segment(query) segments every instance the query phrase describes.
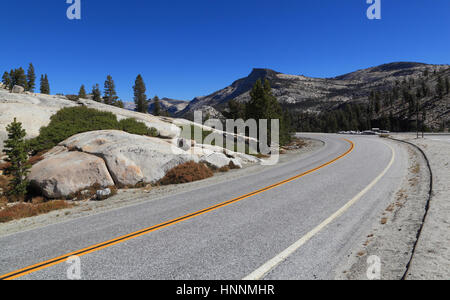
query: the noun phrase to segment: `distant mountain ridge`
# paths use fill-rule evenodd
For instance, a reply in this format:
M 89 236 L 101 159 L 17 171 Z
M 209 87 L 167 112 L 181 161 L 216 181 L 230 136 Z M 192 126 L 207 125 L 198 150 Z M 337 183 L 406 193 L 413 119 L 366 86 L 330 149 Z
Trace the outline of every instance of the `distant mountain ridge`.
M 321 112 L 333 109 L 345 103 L 367 103 L 370 92 L 375 91 L 385 92 L 390 90 L 397 84 L 407 79 L 417 80 L 426 72 L 431 74 L 449 68 L 449 65 L 435 65 L 413 62 L 396 62 L 359 70 L 332 78 L 313 78 L 300 75 L 288 75 L 269 69 L 256 68 L 246 77 L 236 80 L 230 85 L 209 95 L 195 98 L 182 110 L 176 113 L 176 117 L 192 118 L 193 112 L 197 110 L 213 109 L 219 111 L 227 110 L 227 103 L 233 99 L 239 102 L 247 102 L 250 98 L 249 92 L 258 79 L 266 79 L 270 81 L 273 93 L 280 103 L 293 106 L 298 110 L 313 112 Z M 436 84 L 432 80 L 431 85 Z
M 168 112 L 170 116 L 171 115 L 174 115 L 186 108 L 188 106 L 189 102 L 184 100 L 179 100 L 167 98 L 164 98 L 160 99 L 160 106 L 162 110 Z M 124 106 L 125 109 L 132 110 L 134 111 L 136 109 L 136 105 L 135 104 L 131 102 L 127 102 Z M 149 100 L 148 104 L 149 104 L 148 112 L 152 114 L 154 111 L 155 106 L 154 104 L 154 100 Z

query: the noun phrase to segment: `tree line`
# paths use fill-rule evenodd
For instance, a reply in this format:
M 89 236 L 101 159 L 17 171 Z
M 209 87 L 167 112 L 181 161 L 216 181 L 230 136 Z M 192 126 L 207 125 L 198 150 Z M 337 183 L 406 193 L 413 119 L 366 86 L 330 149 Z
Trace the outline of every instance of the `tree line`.
M 103 97 L 99 84 L 95 84 L 92 88 L 91 94 L 92 100 L 106 104 L 123 108 L 125 104 L 118 98 L 116 90 L 115 83 L 111 75 L 107 75 L 107 77 L 104 83 Z M 147 90 L 144 80 L 140 73 L 136 78 L 133 87 L 134 102 L 136 107 L 136 112 L 147 113 L 149 108 L 150 99 L 148 99 L 146 94 Z M 158 96 L 153 97 L 154 106 L 154 110 L 153 115 L 157 116 L 164 115 L 168 115 L 168 113 L 162 110 Z M 87 98 L 87 94 L 86 92 L 85 85 L 82 85 L 79 90 L 77 97 L 80 98 Z
M 36 87 L 36 76 L 35 69 L 32 63 L 30 63 L 26 73 L 24 69 L 20 67 L 16 69 L 11 69 L 9 72 L 5 71 L 2 76 L 2 82 L 5 88 L 11 91 L 13 90 L 14 86 L 19 86 L 23 87 L 27 91 L 33 93 Z M 42 74 L 40 80 L 40 93 L 45 94 L 50 94 L 50 87 L 47 74 Z
M 279 135 L 280 141 L 280 145 L 287 145 L 291 140 L 291 124 L 290 115 L 282 107 L 274 95 L 273 95 L 269 80 L 265 79 L 263 83 L 259 78 L 254 85 L 250 93 L 250 101 L 246 103 L 242 103 L 232 100 L 228 102 L 228 108 L 223 112 L 224 116 L 228 119 L 236 120 L 240 119 L 245 120 L 253 119 L 257 121 L 258 125 L 258 137 L 261 130 L 259 127 L 259 121 L 263 119 L 269 120 L 268 123 L 269 128 L 267 129 L 268 135 L 268 144 L 271 144 L 271 124 L 270 120 L 274 120 L 278 119 L 280 122 L 280 130 Z
M 36 76 L 35 69 L 32 63 L 30 63 L 27 72 L 21 67 L 14 69 L 9 72 L 5 71 L 2 77 L 2 82 L 5 88 L 11 91 L 15 85 L 23 87 L 25 91 L 34 92 L 36 88 Z M 91 95 L 92 100 L 106 104 L 123 108 L 125 104 L 119 98 L 116 91 L 115 83 L 111 75 L 108 74 L 104 84 L 103 97 L 99 84 L 95 84 L 92 88 L 90 96 Z M 150 99 L 147 99 L 146 92 L 146 87 L 142 75 L 139 74 L 136 78 L 133 88 L 135 105 L 138 112 L 146 113 L 148 111 Z M 40 78 L 40 84 L 39 89 L 41 94 L 50 94 L 50 84 L 47 74 L 42 74 Z M 154 115 L 168 115 L 168 113 L 161 108 L 160 101 L 157 95 L 152 99 L 154 103 Z M 84 83 L 79 90 L 78 95 L 67 95 L 69 99 L 86 99 L 88 96 Z

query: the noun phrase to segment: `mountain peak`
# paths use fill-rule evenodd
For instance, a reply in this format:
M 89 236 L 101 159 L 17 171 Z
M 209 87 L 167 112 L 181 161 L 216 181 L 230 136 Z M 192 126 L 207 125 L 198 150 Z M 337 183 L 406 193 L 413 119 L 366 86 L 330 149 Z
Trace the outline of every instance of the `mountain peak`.
M 280 73 L 270 69 L 264 68 L 254 68 L 249 75 L 248 78 L 253 79 L 258 79 L 275 77 L 277 74 L 281 74 Z

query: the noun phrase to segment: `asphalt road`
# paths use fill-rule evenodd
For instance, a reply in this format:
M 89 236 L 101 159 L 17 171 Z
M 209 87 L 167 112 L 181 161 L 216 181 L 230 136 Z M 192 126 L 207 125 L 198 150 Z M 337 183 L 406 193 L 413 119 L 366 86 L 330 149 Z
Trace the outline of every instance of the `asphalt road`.
M 407 169 L 407 154 L 403 148 L 392 142 L 376 137 L 350 136 L 355 147 L 349 154 L 321 168 L 299 178 L 211 211 L 151 231 L 145 234 L 105 247 L 81 256 L 81 279 L 242 279 L 254 272 L 309 233 L 309 238 L 297 249 L 268 272 L 263 274 L 262 279 L 333 279 L 336 267 L 345 261 L 349 252 L 378 219 L 381 212 L 388 206 L 389 198 L 397 189 Z M 326 164 L 349 151 L 351 144 L 341 136 L 329 135 L 309 135 L 323 140 L 327 145 L 318 151 L 298 158 L 285 165 L 273 167 L 256 174 L 237 178 L 229 182 L 205 187 L 186 193 L 45 227 L 0 238 L 0 274 L 5 274 L 168 221 L 253 192 Z M 57 264 L 44 266 L 28 274 L 19 274 L 18 279 L 65 279 L 69 265 L 63 260 Z M 311 235 L 312 231 L 356 197 L 361 191 L 365 191 L 354 204 Z

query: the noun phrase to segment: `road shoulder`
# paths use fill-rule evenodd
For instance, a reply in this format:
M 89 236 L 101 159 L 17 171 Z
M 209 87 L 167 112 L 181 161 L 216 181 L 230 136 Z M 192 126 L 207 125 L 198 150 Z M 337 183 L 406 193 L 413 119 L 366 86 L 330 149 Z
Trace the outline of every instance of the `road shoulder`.
M 360 241 L 359 246 L 355 247 L 348 255 L 348 261 L 344 262 L 336 271 L 336 279 L 347 280 L 367 280 L 367 270 L 374 258 L 379 259 L 381 263 L 381 279 L 392 280 L 399 280 L 404 276 L 408 264 L 411 258 L 414 246 L 417 240 L 417 234 L 421 227 L 428 198 L 430 176 L 426 163 L 419 151 L 402 143 L 385 141 L 391 143 L 398 143 L 398 147 L 406 148 L 409 163 L 407 175 L 403 180 L 399 188 L 392 196 L 390 203 L 378 217 L 371 230 L 367 232 Z
M 419 238 L 409 271 L 406 275 L 406 279 L 411 280 L 446 280 L 450 279 L 450 192 L 449 186 L 450 178 L 450 145 L 447 141 L 433 140 L 429 138 L 421 139 L 416 139 L 410 136 L 401 136 L 400 138 L 412 143 L 416 145 L 422 149 L 428 158 L 433 174 L 433 192 L 431 197 L 429 209 L 424 224 L 423 229 Z

